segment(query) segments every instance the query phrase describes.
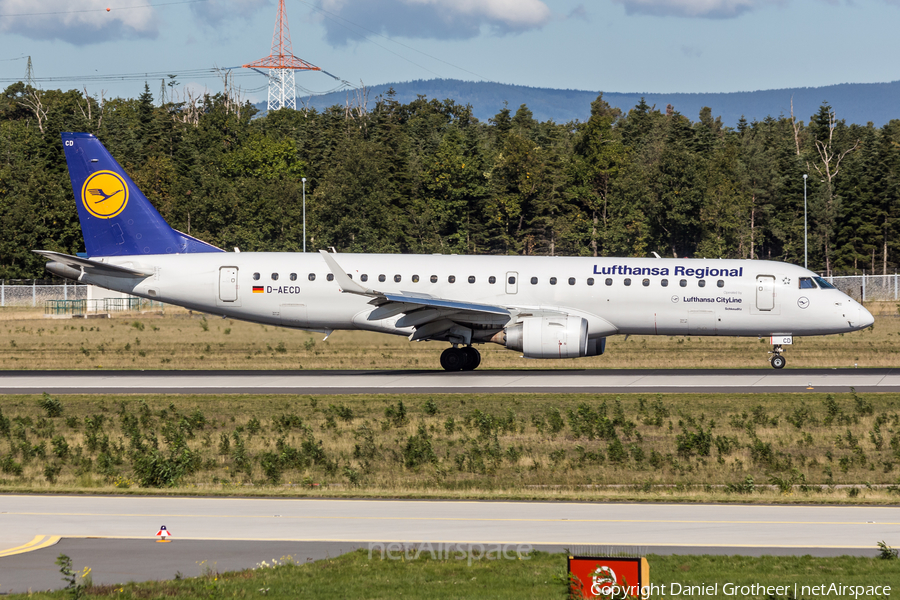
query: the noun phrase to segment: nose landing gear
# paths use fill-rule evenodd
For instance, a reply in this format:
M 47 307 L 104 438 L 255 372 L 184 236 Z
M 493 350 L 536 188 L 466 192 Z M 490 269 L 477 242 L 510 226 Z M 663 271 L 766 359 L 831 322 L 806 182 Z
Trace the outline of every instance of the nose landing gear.
M 450 347 L 443 351 L 440 358 L 440 365 L 447 371 L 469 371 L 473 370 L 479 366 L 481 361 L 481 355 L 473 346 L 465 346 L 463 347 Z
M 776 369 L 782 369 L 786 364 L 786 359 L 782 355 L 783 349 L 781 344 L 775 344 L 772 351 L 770 352 L 771 356 L 770 361 L 771 366 Z

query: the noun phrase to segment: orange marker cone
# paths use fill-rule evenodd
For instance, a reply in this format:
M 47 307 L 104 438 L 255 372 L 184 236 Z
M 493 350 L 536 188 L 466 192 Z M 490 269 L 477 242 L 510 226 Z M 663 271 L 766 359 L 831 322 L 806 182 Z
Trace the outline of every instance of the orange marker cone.
M 164 525 L 160 527 L 160 530 L 155 534 L 161 538 L 156 540 L 158 542 L 169 542 L 172 541 L 167 538 L 171 535 Z

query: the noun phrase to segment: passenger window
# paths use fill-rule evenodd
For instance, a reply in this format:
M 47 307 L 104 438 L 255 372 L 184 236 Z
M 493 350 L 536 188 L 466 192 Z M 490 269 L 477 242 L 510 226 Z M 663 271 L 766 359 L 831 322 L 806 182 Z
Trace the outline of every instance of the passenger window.
M 363 274 L 359 277 L 362 282 L 366 282 L 368 280 L 368 276 L 367 274 Z
M 297 274 L 295 273 L 291 273 L 290 276 L 290 280 L 292 281 L 296 281 L 297 279 Z
M 476 280 L 475 276 L 470 276 L 468 277 L 468 281 L 470 284 L 474 284 Z
M 613 279 L 611 278 L 607 278 L 605 281 L 605 285 L 608 286 L 612 286 L 613 284 Z
M 334 276 L 332 273 L 328 273 L 326 277 L 327 281 L 332 281 L 334 280 Z
M 717 283 L 717 287 L 722 288 L 723 288 L 725 284 L 724 280 L 718 280 Z
M 667 279 L 662 279 L 661 282 L 661 286 L 663 287 L 667 287 L 669 282 L 668 281 Z
M 397 274 L 394 277 L 394 282 L 396 283 L 400 283 L 401 281 L 401 275 Z
M 414 283 L 418 283 L 419 281 L 420 280 L 418 275 L 416 274 L 415 273 L 412 277 L 412 282 Z
M 568 280 L 569 285 L 575 285 L 576 281 L 577 280 L 573 277 L 570 277 Z
M 455 283 L 456 279 L 456 277 L 452 275 L 448 277 L 448 282 L 452 284 L 453 283 Z
M 496 277 L 494 276 L 490 276 L 488 279 L 489 284 L 495 284 L 496 282 Z
M 273 281 L 277 281 L 279 277 L 278 273 L 273 273 L 271 274 L 271 278 Z
M 516 277 L 512 276 L 511 275 L 508 279 L 508 283 L 511 285 L 515 284 L 516 282 Z
M 588 278 L 587 281 L 587 285 L 589 286 L 593 286 L 594 284 L 594 279 L 592 278 Z
M 353 276 L 353 275 L 348 273 L 348 276 L 351 280 Z
M 538 282 L 538 278 L 536 277 L 532 277 L 530 281 L 532 285 L 536 285 Z
M 438 276 L 436 275 L 432 275 L 430 278 L 430 282 L 433 283 L 437 283 L 438 281 Z
M 260 278 L 260 272 L 259 274 L 258 272 L 253 274 L 253 280 L 259 280 Z
M 685 287 L 687 286 L 687 282 L 685 279 L 681 279 L 679 282 L 680 287 Z
M 308 276 L 308 280 L 310 281 L 314 281 L 316 278 L 316 274 L 314 273 L 310 273 Z M 292 273 L 292 280 L 294 280 L 296 278 L 294 273 L 293 275 Z
M 549 281 L 551 285 L 556 285 L 557 281 L 557 278 L 555 277 L 551 277 Z
M 631 284 L 631 279 L 629 278 L 625 278 L 623 282 L 625 286 L 630 286 Z
M 706 281 L 702 279 L 700 280 L 698 280 L 698 286 L 702 288 L 703 287 L 705 287 L 706 283 Z
M 386 277 L 384 274 L 380 274 L 378 277 L 378 281 L 380 282 L 384 282 L 386 281 Z
M 815 289 L 816 287 L 815 283 L 813 282 L 812 278 L 806 277 L 800 277 L 799 280 L 799 289 Z
M 650 280 L 646 278 L 642 280 L 642 285 L 645 287 L 649 287 L 650 283 Z

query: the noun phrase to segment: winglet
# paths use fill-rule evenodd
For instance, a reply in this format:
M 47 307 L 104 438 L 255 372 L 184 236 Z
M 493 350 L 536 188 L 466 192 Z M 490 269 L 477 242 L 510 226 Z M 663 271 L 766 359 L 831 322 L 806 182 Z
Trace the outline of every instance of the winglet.
M 326 250 L 319 250 L 321 254 L 343 292 L 375 297 L 383 295 L 373 290 L 360 285 L 352 280 L 346 272 L 342 269 L 334 258 Z

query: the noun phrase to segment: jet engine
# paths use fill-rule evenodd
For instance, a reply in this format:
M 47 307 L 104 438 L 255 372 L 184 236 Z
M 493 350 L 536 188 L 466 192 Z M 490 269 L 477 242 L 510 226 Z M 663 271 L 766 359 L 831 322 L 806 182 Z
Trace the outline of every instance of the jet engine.
M 601 354 L 603 350 L 605 340 L 588 340 L 588 321 L 580 317 L 566 316 L 555 316 L 551 317 L 527 317 L 505 329 L 505 346 L 510 349 L 520 351 L 528 358 L 573 358 Z

